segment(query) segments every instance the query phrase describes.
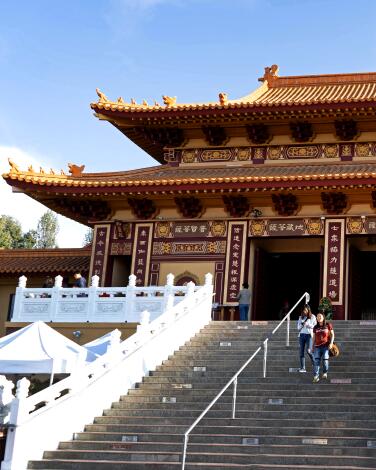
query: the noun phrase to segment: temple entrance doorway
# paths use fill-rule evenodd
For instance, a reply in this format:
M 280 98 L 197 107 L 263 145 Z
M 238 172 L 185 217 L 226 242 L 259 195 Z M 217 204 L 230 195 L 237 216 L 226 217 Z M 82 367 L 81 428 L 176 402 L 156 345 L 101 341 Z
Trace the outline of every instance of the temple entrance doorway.
M 376 320 L 375 274 L 376 258 L 376 238 L 372 237 L 354 237 L 349 241 L 348 264 L 348 311 L 347 320 Z
M 308 292 L 311 298 L 310 303 L 313 312 L 316 313 L 322 287 L 322 281 L 323 239 L 284 239 L 278 240 L 255 241 L 254 252 L 253 287 L 252 320 L 275 320 L 282 319 L 284 315 L 295 303 L 304 292 Z M 297 319 L 299 310 L 296 311 L 291 318 Z
M 110 264 L 110 268 L 109 271 L 112 275 L 107 285 L 110 285 L 114 287 L 120 287 L 128 285 L 129 277 L 131 273 L 131 263 L 132 259 L 131 256 L 121 255 L 116 256 L 111 256 L 109 260 Z

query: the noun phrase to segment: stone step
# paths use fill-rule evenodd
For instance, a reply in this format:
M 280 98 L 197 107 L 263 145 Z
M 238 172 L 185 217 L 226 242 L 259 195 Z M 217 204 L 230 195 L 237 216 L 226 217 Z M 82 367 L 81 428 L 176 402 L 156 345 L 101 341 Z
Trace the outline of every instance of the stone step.
M 189 453 L 205 453 L 210 452 L 226 454 L 230 453 L 249 454 L 253 455 L 262 454 L 279 454 L 283 453 L 287 455 L 302 455 L 309 454 L 313 452 L 318 455 L 355 456 L 376 457 L 376 448 L 367 447 L 366 445 L 353 447 L 348 446 L 344 447 L 329 445 L 311 445 L 307 450 L 307 444 L 303 444 L 301 438 L 299 443 L 283 445 L 277 442 L 271 445 L 262 444 L 256 445 L 247 445 L 240 442 L 236 444 L 212 443 L 193 443 L 189 442 Z M 76 452 L 83 451 L 110 451 L 143 452 L 147 451 L 152 452 L 172 452 L 177 453 L 181 452 L 182 448 L 181 442 L 141 442 L 87 441 L 80 440 L 60 443 L 58 451 L 50 451 L 45 454 L 45 458 L 67 458 L 66 452 L 72 451 Z
M 276 429 L 273 423 L 269 422 L 248 424 L 244 426 L 237 424 L 226 428 L 226 433 L 230 435 L 235 434 L 243 434 L 246 436 L 250 434 L 261 435 L 275 435 L 277 429 L 281 436 L 287 436 L 298 435 L 303 436 L 332 437 L 349 437 L 358 438 L 362 437 L 371 440 L 376 439 L 376 433 L 374 428 L 370 427 L 366 427 L 368 423 L 357 427 L 352 423 L 352 427 L 344 428 L 337 427 L 337 428 L 323 426 L 322 428 L 310 426 L 306 421 L 304 427 L 295 422 L 290 426 L 285 426 Z M 128 434 L 151 433 L 173 434 L 177 433 L 183 435 L 189 427 L 184 424 L 161 424 L 155 425 L 143 422 L 145 424 L 114 425 L 104 424 L 88 424 L 85 428 L 85 432 L 114 433 Z M 195 429 L 195 433 L 202 434 L 223 434 L 224 428 L 222 425 L 204 425 L 200 423 Z M 193 424 L 190 421 L 189 425 Z
M 280 394 L 267 396 L 237 396 L 237 406 L 245 408 L 248 407 L 255 409 L 261 406 L 273 406 L 273 408 L 278 406 L 295 407 L 307 406 L 307 397 L 292 397 L 288 396 L 282 397 Z M 140 396 L 135 400 L 128 399 L 113 403 L 112 408 L 118 409 L 140 409 L 157 408 L 164 409 L 172 406 L 168 403 L 161 403 L 161 397 L 159 394 L 152 397 L 144 397 Z M 364 409 L 369 408 L 373 410 L 376 405 L 376 397 L 373 398 L 367 397 L 360 398 L 355 396 L 352 398 L 345 397 L 339 404 L 337 397 L 325 397 L 325 403 L 333 409 L 336 407 L 344 407 L 349 410 L 353 407 Z M 193 408 L 203 410 L 209 401 L 208 398 L 203 399 L 199 396 L 193 401 L 193 397 L 183 397 L 179 396 L 175 407 L 187 409 Z M 232 397 L 228 395 L 220 398 L 213 408 L 227 409 L 231 407 Z M 310 409 L 315 409 L 315 407 L 322 407 L 322 396 L 313 396 L 309 398 Z M 269 403 L 269 400 L 279 400 L 283 400 L 283 405 L 277 405 L 273 403 Z
M 308 413 L 301 416 L 295 414 L 293 418 L 289 418 L 282 413 L 280 419 L 278 413 L 273 416 L 272 412 L 270 417 L 255 417 L 242 417 L 236 418 L 236 424 L 230 417 L 216 418 L 204 417 L 202 421 L 202 425 L 213 426 L 261 426 L 290 427 L 288 426 L 296 427 L 300 426 L 304 427 L 307 423 L 313 428 L 325 426 L 332 429 L 339 428 L 359 428 L 364 425 L 363 418 L 359 419 L 353 418 L 346 418 L 345 413 L 331 413 L 327 416 L 322 416 L 322 412 L 320 418 L 313 418 L 307 417 Z M 110 427 L 114 426 L 125 427 L 128 425 L 139 425 L 146 422 L 149 426 L 172 425 L 177 425 L 189 427 L 193 421 L 191 418 L 183 417 L 143 416 L 101 416 L 94 419 L 94 424 L 101 424 Z M 376 415 L 373 419 L 367 419 L 367 425 L 372 428 L 376 426 Z
M 126 413 L 138 412 L 139 414 L 153 412 L 153 414 L 160 413 L 164 415 L 166 411 L 177 412 L 187 411 L 201 413 L 207 403 L 203 402 L 178 402 L 172 404 L 168 403 L 127 403 L 126 406 L 120 406 L 116 403 L 112 409 L 104 410 L 103 414 L 107 416 Z M 283 411 L 288 412 L 307 412 L 307 403 L 296 404 L 287 404 L 284 399 L 264 399 L 264 403 L 241 402 L 237 399 L 236 408 L 238 412 L 272 411 L 277 412 Z M 357 403 L 355 399 L 351 402 L 338 404 L 336 403 L 330 405 L 331 412 L 341 412 L 358 413 L 362 414 L 366 413 L 370 416 L 376 413 L 376 404 L 373 405 Z M 232 402 L 223 403 L 221 400 L 213 406 L 212 411 L 230 413 L 232 408 Z M 309 408 L 309 413 L 322 412 L 322 405 L 319 401 L 314 405 L 310 399 Z M 283 404 L 278 404 L 276 400 L 283 400 Z
M 111 470 L 124 468 L 126 463 L 126 470 L 176 470 L 181 468 L 181 462 L 169 462 L 171 463 L 141 461 L 137 462 L 125 462 L 99 461 L 95 462 L 89 461 L 63 460 L 45 460 L 41 461 L 29 462 L 29 469 L 58 470 Z M 203 462 L 197 463 L 188 462 L 185 466 L 186 470 L 209 469 L 222 470 L 232 470 L 236 469 L 253 470 L 369 470 L 370 467 L 366 467 L 358 465 L 342 465 L 340 466 L 324 464 L 325 465 L 301 465 L 295 464 L 291 465 L 279 464 L 253 464 L 251 468 L 248 464 L 227 463 L 229 464 L 207 463 Z
M 188 457 L 189 461 L 217 463 L 227 462 L 231 463 L 248 464 L 259 463 L 280 464 L 282 463 L 290 465 L 298 464 L 302 465 L 307 464 L 317 464 L 322 465 L 326 463 L 330 465 L 342 465 L 351 464 L 354 458 L 353 456 L 343 455 L 321 455 L 314 452 L 310 449 L 306 449 L 306 453 L 302 455 L 284 453 L 262 453 L 259 445 L 253 448 L 259 451 L 254 453 L 219 453 L 212 449 L 211 452 L 189 452 Z M 146 452 L 108 451 L 88 450 L 84 451 L 62 450 L 60 451 L 46 452 L 45 459 L 52 459 L 65 460 L 70 459 L 75 460 L 120 461 L 125 462 L 129 461 L 176 462 L 181 461 L 181 452 Z M 376 464 L 376 459 L 368 456 L 356 455 L 357 464 L 374 469 Z
M 303 436 L 297 435 L 265 434 L 220 434 L 198 434 L 194 431 L 190 436 L 189 441 L 190 444 L 226 444 L 241 445 L 244 438 L 258 439 L 260 445 L 272 445 L 278 443 L 278 445 L 294 445 L 303 444 L 303 439 L 326 439 L 328 446 L 367 447 L 367 443 L 368 439 L 364 437 L 336 437 L 326 434 L 307 434 Z M 124 437 L 134 438 L 136 436 L 138 442 L 149 443 L 169 442 L 181 445 L 183 441 L 183 437 L 181 434 L 147 433 L 130 434 L 126 433 L 85 432 L 84 432 L 75 434 L 75 441 L 62 442 L 63 447 L 75 446 L 79 441 L 85 441 L 92 443 L 99 441 L 102 442 L 123 442 Z M 309 444 L 315 447 L 316 445 L 321 446 L 321 444 Z

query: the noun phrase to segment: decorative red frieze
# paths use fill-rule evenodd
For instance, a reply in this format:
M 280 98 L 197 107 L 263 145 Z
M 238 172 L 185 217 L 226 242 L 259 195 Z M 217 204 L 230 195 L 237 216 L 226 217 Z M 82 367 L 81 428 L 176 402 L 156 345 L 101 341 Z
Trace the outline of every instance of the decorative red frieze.
M 297 142 L 306 142 L 310 141 L 313 137 L 314 133 L 313 132 L 313 128 L 311 123 L 304 121 L 302 122 L 291 122 L 290 125 L 291 134 L 293 139 Z
M 184 217 L 189 218 L 195 218 L 201 216 L 204 210 L 203 205 L 201 200 L 193 196 L 187 197 L 176 197 L 174 200 L 179 211 Z
M 313 144 L 313 143 L 289 145 L 273 145 L 238 147 L 232 147 L 213 149 L 193 149 L 175 150 L 173 161 L 180 161 L 183 163 L 199 163 L 237 161 L 243 162 L 247 161 L 255 163 L 262 163 L 266 160 L 303 160 L 316 159 L 339 160 L 345 161 L 355 159 L 371 158 L 376 156 L 376 142 L 349 142 L 347 143 L 333 143 Z
M 290 193 L 287 194 L 282 193 L 278 194 L 272 194 L 272 201 L 274 205 L 274 210 L 281 216 L 290 216 L 295 215 L 299 207 L 297 198 L 294 194 Z
M 223 201 L 225 205 L 225 209 L 228 214 L 232 217 L 244 217 L 248 215 L 251 208 L 250 204 L 248 200 L 245 196 L 240 195 L 236 195 L 232 196 L 224 195 L 223 197 Z
M 157 286 L 159 283 L 159 277 L 160 267 L 160 263 L 154 262 L 152 262 L 150 266 L 150 277 L 149 284 L 155 286 Z
M 326 221 L 325 240 L 324 263 L 324 279 L 323 288 L 324 286 L 323 296 L 331 299 L 333 305 L 337 305 L 336 312 L 336 319 L 340 319 L 343 318 L 343 304 L 345 253 L 345 219 L 332 219 Z
M 153 256 L 170 255 L 193 255 L 191 254 L 200 255 L 224 255 L 226 252 L 226 243 L 225 239 L 220 241 L 211 241 L 179 242 L 175 241 L 171 242 L 170 241 L 156 242 L 153 243 Z
M 191 239 L 196 238 L 200 239 L 208 237 L 222 238 L 226 236 L 227 230 L 227 225 L 226 221 L 207 221 L 175 222 L 162 221 L 155 224 L 154 237 L 156 239 L 164 239 L 168 238 L 185 239 L 189 238 Z
M 136 275 L 136 285 L 144 286 L 149 277 L 149 264 L 152 242 L 152 224 L 136 224 L 132 261 L 132 268 L 131 266 L 132 273 Z
M 228 245 L 226 262 L 225 285 L 225 298 L 224 303 L 229 304 L 235 304 L 237 303 L 236 299 L 242 283 L 244 280 L 244 262 L 246 238 L 246 232 L 247 222 L 230 222 L 229 226 Z
M 353 235 L 351 234 L 356 234 L 367 233 L 369 229 L 371 224 L 371 227 L 374 226 L 375 232 L 373 233 L 376 233 L 376 218 L 373 218 L 373 219 L 372 222 L 368 219 L 372 219 L 372 218 L 360 217 L 348 217 L 346 221 L 346 234 Z M 368 233 L 372 233 L 374 232 L 370 232 Z
M 128 202 L 131 208 L 133 214 L 139 219 L 150 219 L 154 217 L 157 213 L 157 209 L 153 200 L 145 198 L 138 199 L 136 198 L 128 198 Z
M 216 262 L 215 265 L 214 286 L 214 293 L 215 291 L 214 302 L 215 302 L 219 304 L 222 304 L 223 300 L 223 294 L 224 272 L 224 268 L 225 264 L 221 261 L 222 262 Z
M 316 236 L 323 235 L 324 231 L 324 226 L 323 221 L 319 218 L 289 218 L 288 220 L 284 219 L 266 219 L 256 218 L 249 221 L 249 237 L 286 237 L 309 236 Z
M 224 145 L 228 141 L 228 137 L 227 137 L 225 128 L 220 126 L 205 126 L 201 128 L 204 134 L 205 138 L 205 139 L 209 145 L 216 146 L 220 146 Z
M 184 142 L 184 134 L 182 129 L 173 127 L 169 128 L 157 128 L 143 127 L 141 128 L 135 128 L 135 132 L 137 133 L 150 142 L 155 145 L 159 145 L 163 147 L 180 147 Z
M 115 256 L 124 255 L 131 255 L 132 253 L 132 244 L 131 242 L 119 241 L 114 241 L 111 243 L 110 254 L 111 255 L 117 255 Z
M 91 260 L 90 273 L 89 277 L 96 275 L 100 277 L 100 285 L 103 286 L 105 285 L 106 275 L 106 271 L 108 255 L 109 248 L 110 232 L 111 226 L 106 224 L 107 225 L 97 225 L 94 227 L 94 231 Z
M 270 139 L 271 137 L 269 132 L 269 128 L 264 124 L 253 124 L 255 125 L 250 125 L 246 126 L 247 136 L 248 134 L 248 139 L 254 144 L 263 144 L 267 143 Z
M 357 124 L 355 121 L 350 119 L 351 120 L 339 120 L 335 121 L 335 132 L 338 139 L 346 141 L 351 140 L 352 140 L 358 135 L 358 131 Z
M 343 213 L 347 207 L 348 202 L 347 195 L 342 192 L 336 192 L 321 192 L 321 198 L 323 207 L 326 212 L 331 215 L 338 215 Z
M 132 234 L 132 226 L 130 223 L 121 221 L 115 221 L 113 225 L 112 235 L 111 236 L 111 240 L 121 240 L 130 239 Z

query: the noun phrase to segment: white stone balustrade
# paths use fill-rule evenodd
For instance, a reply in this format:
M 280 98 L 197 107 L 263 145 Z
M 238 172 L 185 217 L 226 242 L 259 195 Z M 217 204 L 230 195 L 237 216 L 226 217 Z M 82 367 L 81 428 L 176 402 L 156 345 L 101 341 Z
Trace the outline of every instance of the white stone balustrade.
M 166 286 L 160 286 L 140 287 L 136 286 L 136 279 L 134 275 L 129 276 L 129 283 L 127 287 L 99 287 L 99 277 L 93 275 L 90 288 L 62 288 L 63 277 L 56 275 L 54 288 L 27 288 L 27 278 L 23 276 L 19 278 L 19 285 L 16 290 L 13 312 L 11 322 L 33 322 L 39 320 L 49 322 L 138 322 L 142 311 L 147 310 L 152 321 L 164 311 L 181 301 L 188 292 L 189 286 L 173 286 L 174 278 L 173 274 L 168 274 Z
M 4 460 L 1 465 L 1 470 L 26 470 L 28 460 L 41 459 L 44 450 L 57 448 L 59 441 L 72 439 L 73 433 L 82 431 L 85 425 L 93 420 L 95 416 L 101 415 L 103 410 L 109 407 L 147 374 L 158 366 L 201 329 L 210 322 L 211 314 L 213 287 L 208 276 L 204 286 L 197 288 L 190 286 L 182 301 L 165 311 L 157 318 L 149 323 L 148 313 L 143 313 L 141 324 L 136 333 L 91 363 L 84 366 L 65 379 L 27 398 L 29 384 L 26 379 L 18 380 L 15 397 L 11 393 L 12 386 L 6 383 L 7 404 L 10 405 L 10 414 L 6 417 L 9 427 Z

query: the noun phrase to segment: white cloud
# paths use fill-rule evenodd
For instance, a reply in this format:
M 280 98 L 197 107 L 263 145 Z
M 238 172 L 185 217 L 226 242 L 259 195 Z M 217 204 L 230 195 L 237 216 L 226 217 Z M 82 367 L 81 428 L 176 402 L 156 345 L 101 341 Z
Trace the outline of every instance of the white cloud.
M 22 193 L 13 193 L 11 187 L 0 177 L 0 214 L 13 216 L 20 221 L 23 231 L 27 231 L 36 228 L 38 221 L 41 216 L 48 208 Z M 10 147 L 0 146 L 0 173 L 2 174 L 9 171 L 8 156 L 22 169 L 26 169 L 31 163 L 36 170 L 41 166 L 47 169 L 51 166 L 47 159 L 42 157 L 25 151 L 16 147 Z M 81 247 L 87 229 L 88 228 L 63 216 L 59 215 L 58 218 L 60 228 L 57 239 L 59 247 Z

